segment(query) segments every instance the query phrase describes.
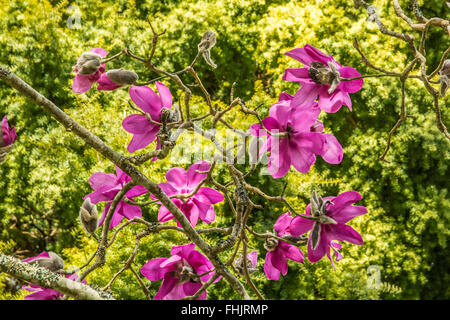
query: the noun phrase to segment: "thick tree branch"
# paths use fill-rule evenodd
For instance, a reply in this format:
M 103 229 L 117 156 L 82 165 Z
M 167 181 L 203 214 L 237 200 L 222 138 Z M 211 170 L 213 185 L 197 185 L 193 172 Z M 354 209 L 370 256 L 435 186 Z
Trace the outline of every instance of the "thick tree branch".
M 50 271 L 44 268 L 35 266 L 12 257 L 0 253 L 0 271 L 7 273 L 19 279 L 27 281 L 45 288 L 51 288 L 79 300 L 97 300 L 114 299 L 106 293 L 98 292 L 92 288 L 82 283 L 71 280 Z

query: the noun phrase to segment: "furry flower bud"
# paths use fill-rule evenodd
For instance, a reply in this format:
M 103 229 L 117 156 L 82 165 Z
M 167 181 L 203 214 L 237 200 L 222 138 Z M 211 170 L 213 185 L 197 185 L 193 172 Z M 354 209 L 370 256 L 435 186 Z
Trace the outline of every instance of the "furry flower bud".
M 204 33 L 202 40 L 198 45 L 198 50 L 202 55 L 205 60 L 211 67 L 216 68 L 217 68 L 217 66 L 211 59 L 210 54 L 210 50 L 216 43 L 216 34 L 212 31 L 209 30 Z
M 90 198 L 86 198 L 80 208 L 80 211 L 79 215 L 81 223 L 83 227 L 86 231 L 87 233 L 92 234 L 95 232 L 98 226 L 97 219 L 98 221 L 98 215 L 96 205 L 91 202 Z
M 60 256 L 55 253 L 50 251 L 49 253 L 48 251 L 49 258 L 43 257 L 38 258 L 28 262 L 30 264 L 45 268 L 53 272 L 59 271 L 64 269 L 64 262 Z
M 246 263 L 247 265 L 247 270 L 249 274 L 253 273 L 257 271 L 257 253 L 258 252 L 254 251 L 247 255 Z M 242 253 L 233 263 L 234 267 L 238 274 L 242 276 L 245 275 L 243 254 L 242 256 Z
M 78 57 L 77 63 L 75 66 L 79 74 L 83 74 L 88 75 L 95 73 L 100 67 L 101 65 L 101 61 L 102 57 L 98 54 L 93 52 L 88 51 L 83 53 L 79 59 Z
M 112 81 L 115 83 L 123 85 L 130 85 L 135 83 L 139 78 L 137 74 L 133 71 L 126 70 L 122 68 L 118 69 L 112 69 L 106 72 L 106 76 Z

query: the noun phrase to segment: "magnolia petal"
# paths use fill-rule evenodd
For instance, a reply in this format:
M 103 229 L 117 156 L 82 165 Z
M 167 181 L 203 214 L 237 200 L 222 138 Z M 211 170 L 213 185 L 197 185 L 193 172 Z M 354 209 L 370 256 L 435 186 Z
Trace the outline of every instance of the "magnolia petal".
M 211 204 L 208 202 L 204 203 L 195 197 L 191 199 L 191 200 L 195 205 L 198 209 L 199 213 L 199 218 L 206 223 L 210 223 L 214 221 L 215 217 L 215 213 L 213 208 Z
M 284 256 L 288 259 L 301 263 L 305 262 L 304 261 L 304 255 L 302 251 L 297 247 L 283 242 L 281 242 L 281 249 L 283 250 Z
M 117 179 L 119 183 L 123 185 L 129 182 L 131 179 L 121 168 L 116 165 L 115 167 Z
M 342 162 L 343 155 L 343 151 L 342 147 L 334 135 L 328 134 L 326 133 L 322 135 L 326 138 L 323 150 L 323 154 L 321 154 L 322 158 L 328 163 L 333 164 L 338 164 Z
M 96 172 L 91 175 L 89 179 L 89 183 L 92 189 L 96 190 L 104 186 L 110 186 L 112 187 L 117 185 L 117 177 L 113 174 L 109 174 L 102 172 Z
M 320 90 L 319 99 L 319 107 L 324 111 L 330 113 L 334 113 L 340 110 L 341 106 L 346 105 L 352 112 L 352 105 L 351 100 L 349 94 L 337 88 L 332 94 L 329 94 L 327 86 L 322 86 L 324 87 Z
M 275 104 L 270 108 L 269 115 L 269 116 L 277 120 L 281 128 L 285 128 L 290 118 L 292 109 L 291 108 L 289 104 L 290 103 L 281 104 L 277 103 L 279 104 Z
M 150 114 L 153 120 L 159 121 L 162 106 L 160 97 L 150 88 L 146 86 L 131 86 L 129 92 L 130 97 L 135 104 L 143 111 Z
M 361 200 L 362 198 L 361 194 L 360 193 L 356 191 L 351 190 L 342 193 L 335 197 L 334 197 L 332 201 L 334 205 L 329 209 L 333 210 L 329 212 L 333 212 L 336 210 L 344 208 L 348 206 Z
M 296 148 L 296 149 L 317 154 L 322 154 L 326 143 L 326 138 L 323 133 L 315 132 L 301 132 L 299 133 L 295 133 L 290 140 L 290 145 L 289 143 L 290 148 Z
M 195 243 L 189 243 L 189 244 L 177 246 L 173 246 L 171 250 L 171 255 L 177 255 L 182 257 L 186 259 L 188 259 L 191 253 L 195 248 Z
M 168 109 L 171 109 L 172 105 L 172 96 L 170 91 L 169 88 L 162 83 L 157 81 L 156 84 L 157 89 L 161 100 L 162 106 Z
M 341 241 L 345 241 L 358 245 L 363 245 L 363 240 L 360 234 L 350 226 L 343 224 L 338 223 L 337 225 L 330 225 L 330 230 L 331 228 L 333 238 L 336 240 Z
M 304 106 L 309 106 L 313 104 L 321 91 L 321 85 L 313 83 L 314 84 L 306 84 L 306 83 L 302 85 L 302 86 L 296 93 L 293 98 L 291 102 L 291 107 L 294 108 L 298 108 Z
M 84 93 L 88 91 L 92 86 L 94 82 L 90 80 L 89 75 L 87 75 L 77 74 L 74 79 L 72 86 L 72 89 L 74 93 Z
M 277 268 L 274 267 L 272 263 L 272 259 L 273 251 L 268 251 L 265 258 L 264 270 L 266 277 L 270 280 L 279 280 L 280 272 Z
M 161 300 L 165 299 L 168 294 L 173 290 L 176 285 L 178 281 L 178 279 L 174 277 L 169 273 L 165 273 L 163 277 L 163 280 L 160 288 L 157 293 L 154 297 L 154 300 Z
M 282 79 L 282 80 L 286 81 L 290 81 L 303 83 L 310 84 L 315 84 L 315 82 L 310 78 L 309 73 L 309 68 L 305 67 L 303 68 L 291 68 L 285 69 Z
M 191 189 L 195 189 L 199 183 L 207 177 L 207 173 L 201 173 L 199 172 L 204 172 L 209 170 L 210 168 L 210 164 L 206 161 L 200 161 L 195 163 L 190 166 L 187 172 L 187 187 Z
M 147 118 L 143 115 L 135 114 L 131 114 L 133 115 L 128 116 L 123 120 L 122 125 L 125 130 L 130 133 L 135 134 L 143 134 L 149 131 L 151 131 L 156 127 L 160 127 L 156 124 L 154 124 L 148 121 Z
M 47 252 L 43 252 L 38 255 L 33 257 L 31 257 L 21 260 L 24 262 L 27 262 L 32 261 L 39 258 L 50 258 L 50 256 Z
M 140 271 L 142 275 L 151 281 L 157 281 L 163 278 L 164 275 L 167 271 L 163 268 L 161 266 L 162 263 L 168 259 L 166 258 L 156 258 L 150 260 L 145 264 L 141 267 Z
M 199 252 L 195 250 L 190 253 L 190 254 L 187 260 L 188 260 L 189 265 L 192 266 L 197 274 L 203 274 L 209 271 L 214 268 L 214 267 L 210 261 L 203 255 Z M 209 272 L 211 273 L 206 274 L 199 279 L 204 282 L 205 282 L 209 280 L 214 274 L 214 272 Z
M 113 214 L 109 228 L 110 230 L 120 224 L 123 219 L 124 215 L 123 214 L 123 205 L 127 205 L 122 201 L 117 205 L 116 209 Z
M 122 201 L 122 207 L 121 214 L 130 220 L 134 218 L 135 217 L 142 217 L 142 212 L 140 206 L 136 205 L 131 205 L 126 203 Z
M 182 261 L 182 257 L 181 257 L 177 255 L 174 255 L 170 257 L 163 262 L 161 263 L 160 267 L 163 268 L 169 267 L 173 265 L 178 262 Z
M 314 222 L 315 221 L 307 219 L 300 217 L 302 216 L 295 216 L 292 221 L 289 227 L 289 231 L 292 236 L 297 237 L 308 232 L 308 231 L 312 229 Z
M 360 90 L 361 90 L 363 83 L 363 79 L 361 78 L 362 79 L 357 79 L 349 81 L 341 81 L 338 87 L 341 90 L 348 93 L 354 93 Z M 344 66 L 338 70 L 342 78 L 351 78 L 360 77 L 361 75 L 357 70 L 353 68 L 348 66 Z
M 257 264 L 257 257 L 258 253 L 257 251 L 254 251 L 250 252 L 247 256 L 247 257 L 250 261 L 252 266 L 255 268 L 256 268 Z
M 293 217 L 291 217 L 290 212 L 287 212 L 279 216 L 274 225 L 274 230 L 277 234 L 277 235 L 281 237 L 282 236 L 288 232 L 290 224 L 293 219 Z
M 167 196 L 171 196 L 177 194 L 178 194 L 178 190 L 175 188 L 169 183 L 160 183 L 158 185 Z M 157 198 L 152 195 L 151 198 L 154 200 Z
M 339 223 L 344 224 L 356 217 L 367 213 L 368 212 L 366 207 L 362 206 L 348 206 L 344 208 L 333 214 L 333 219 Z
M 269 116 L 269 117 L 264 118 L 262 122 L 266 130 L 267 129 L 268 131 L 275 132 L 273 133 L 284 131 L 282 128 L 281 124 L 279 123 L 277 119 L 274 118 Z
M 301 62 L 306 65 L 308 65 L 312 62 L 320 62 L 326 65 L 327 65 L 328 61 L 333 61 L 333 58 L 330 56 L 328 56 L 316 48 L 308 44 L 301 48 L 297 48 L 285 53 L 288 56 Z
M 166 222 L 173 219 L 174 218 L 172 214 L 165 206 L 161 205 L 158 212 L 158 221 L 161 222 Z
M 171 185 L 179 191 L 187 186 L 187 182 L 188 182 L 187 178 L 187 174 L 185 170 L 183 168 L 179 167 L 175 167 L 168 170 L 165 175 L 167 180 Z
M 187 282 L 182 285 L 184 295 L 183 297 L 187 296 L 191 296 L 195 294 L 202 286 L 202 283 L 199 283 Z M 202 295 L 204 296 L 198 296 L 200 297 L 196 300 L 204 300 L 206 299 L 206 295 Z M 206 289 L 205 292 L 206 294 Z
M 268 165 L 268 170 L 273 178 L 280 178 L 286 175 L 290 169 L 291 161 L 289 149 L 289 144 L 288 139 L 278 139 L 271 137 L 270 153 Z
M 129 144 L 127 148 L 127 152 L 133 153 L 138 150 L 142 149 L 146 147 L 152 142 L 154 141 L 159 130 L 159 126 L 155 126 L 153 129 L 142 134 L 135 134 Z
M 312 248 L 311 238 L 311 234 L 310 234 L 308 242 L 308 250 L 307 254 L 308 256 L 308 260 L 312 263 L 314 263 L 322 259 L 322 258 L 326 253 L 328 249 L 328 238 L 326 233 L 325 228 L 321 228 L 321 230 L 319 242 L 316 249 L 314 251 Z
M 308 173 L 312 165 L 315 163 L 316 159 L 315 154 L 310 151 L 306 149 L 301 148 L 295 141 L 290 141 L 289 148 L 289 154 L 292 164 L 297 171 L 304 173 Z
M 122 186 L 118 185 L 114 186 L 104 185 L 93 192 L 85 196 L 83 199 L 90 198 L 92 203 L 96 204 L 100 202 L 113 200 L 115 196 L 122 188 Z
M 198 222 L 198 221 L 200 214 L 200 210 L 197 205 L 193 202 L 191 200 L 190 204 L 192 204 L 189 207 L 185 205 L 184 208 L 188 208 L 186 210 L 182 210 L 190 222 L 193 227 L 195 228 Z
M 137 185 L 133 187 L 126 193 L 126 197 L 130 199 L 136 197 L 140 196 L 149 192 L 146 188 L 140 185 Z
M 286 275 L 286 274 L 288 270 L 288 264 L 285 256 L 283 251 L 280 246 L 278 248 L 273 251 L 272 252 L 271 261 L 273 266 L 278 269 L 281 273 L 281 274 Z
M 102 48 L 93 48 L 95 49 L 91 49 L 90 51 L 95 53 L 99 55 L 103 58 L 109 53 L 104 49 Z
M 57 300 L 58 297 L 62 297 L 64 294 L 52 289 L 47 289 L 41 288 L 43 289 L 39 289 L 32 293 L 24 297 L 24 300 Z
M 198 191 L 195 196 L 203 202 L 205 203 L 215 204 L 223 201 L 225 199 L 224 198 L 223 194 L 215 190 L 208 187 L 201 187 Z

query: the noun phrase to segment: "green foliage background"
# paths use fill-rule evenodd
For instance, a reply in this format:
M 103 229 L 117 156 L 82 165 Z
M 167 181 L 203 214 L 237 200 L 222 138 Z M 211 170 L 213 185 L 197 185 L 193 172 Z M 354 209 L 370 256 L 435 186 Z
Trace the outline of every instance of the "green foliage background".
M 92 90 L 82 95 L 73 94 L 71 87 L 74 73 L 71 69 L 80 53 L 99 46 L 114 54 L 127 45 L 138 54 L 145 55 L 151 49 L 151 32 L 145 19 L 148 15 L 158 31 L 166 29 L 154 58 L 159 67 L 172 71 L 180 70 L 194 58 L 202 34 L 209 29 L 218 33 L 217 43 L 212 52 L 212 59 L 219 67 L 213 71 L 203 60 L 198 63 L 197 71 L 217 102 L 228 103 L 231 84 L 237 82 L 235 96 L 240 96 L 251 108 L 264 102 L 261 112 L 266 113 L 281 91 L 295 92 L 297 84 L 280 81 L 286 67 L 299 67 L 298 63 L 284 55 L 286 51 L 309 43 L 332 55 L 343 65 L 351 65 L 364 74 L 373 72 L 363 65 L 351 44 L 356 36 L 362 48 L 376 66 L 399 71 L 412 56 L 403 42 L 380 34 L 375 24 L 367 21 L 364 9 L 355 9 L 351 0 L 294 1 L 232 0 L 197 1 L 36 1 L 0 0 L 0 64 L 6 66 L 117 150 L 125 155 L 130 136 L 121 127 L 122 118 L 131 113 L 120 98 L 127 98 L 127 89 L 121 89 L 111 93 Z M 407 113 L 414 116 L 397 130 L 386 163 L 378 160 L 386 145 L 387 134 L 398 118 L 400 95 L 398 79 L 365 79 L 363 90 L 352 95 L 353 113 L 343 107 L 337 114 L 321 114 L 326 130 L 336 136 L 344 148 L 344 161 L 339 165 L 329 165 L 319 158 L 309 175 L 301 174 L 292 169 L 288 176 L 279 180 L 255 173 L 250 180 L 269 194 L 279 194 L 285 183 L 290 182 L 286 194 L 301 213 L 314 186 L 327 195 L 336 195 L 348 190 L 358 190 L 364 198 L 360 203 L 368 208 L 368 214 L 352 220 L 350 224 L 364 236 L 364 246 L 343 245 L 343 257 L 335 272 L 326 258 L 315 264 L 289 262 L 289 273 L 278 281 L 267 281 L 263 273 L 264 251 L 261 241 L 252 239 L 251 247 L 259 250 L 258 271 L 255 275 L 255 283 L 269 299 L 446 299 L 450 298 L 448 245 L 450 220 L 449 179 L 449 143 L 437 129 L 431 101 L 424 88 L 414 80 L 407 81 Z M 19 137 L 14 150 L 0 167 L 0 251 L 23 258 L 50 250 L 60 253 L 68 265 L 81 265 L 95 250 L 95 242 L 84 234 L 78 222 L 78 212 L 83 196 L 91 191 L 87 179 L 95 171 L 113 172 L 113 166 L 74 135 L 67 132 L 39 108 L 0 81 L 0 116 L 7 114 L 10 121 L 18 130 Z M 133 250 L 134 235 L 142 229 L 136 224 L 122 232 L 107 256 L 108 264 L 88 277 L 89 282 L 103 287 Z M 172 245 L 186 243 L 187 239 L 178 233 L 169 232 L 144 238 L 136 262 L 136 269 L 150 259 L 168 255 Z M 288 210 L 279 205 L 265 203 L 265 210 L 255 211 L 249 222 L 258 231 L 270 230 L 278 216 Z M 145 299 L 132 273 L 127 271 L 110 287 L 119 299 Z M 428 43 L 429 70 L 433 70 L 450 42 L 440 29 L 431 28 Z M 374 4 L 387 26 L 396 30 L 407 30 L 404 22 L 396 17 L 389 0 L 375 0 Z M 142 170 L 158 182 L 164 181 L 164 171 L 175 165 L 188 166 L 167 160 L 144 165 Z M 122 67 L 135 70 L 143 81 L 156 77 L 134 61 L 122 57 L 108 64 L 107 68 Z M 442 0 L 428 0 L 421 3 L 425 16 L 449 17 L 449 10 Z M 228 299 L 239 298 L 223 280 L 208 291 L 208 299 Z M 368 269 L 372 264 L 379 267 L 383 286 L 378 289 L 367 288 Z M 222 226 L 233 221 L 228 207 L 219 204 L 216 208 L 217 220 L 210 226 Z M 257 119 L 236 112 L 227 116 L 228 120 L 244 130 Z M 81 13 L 81 29 L 70 29 L 67 24 L 73 12 L 68 9 L 70 5 L 77 5 Z M 144 209 L 145 219 L 155 221 L 158 206 Z M 193 111 L 200 113 L 205 107 L 201 98 L 193 96 Z M 449 125 L 448 98 L 442 100 L 444 121 Z M 0 292 L 0 299 L 23 299 L 24 292 L 13 295 Z M 217 180 L 227 181 L 226 170 L 218 167 Z M 164 81 L 178 99 L 181 95 L 172 82 Z M 151 284 L 151 294 L 155 294 L 160 282 Z M 182 76 L 187 83 L 193 83 L 193 78 Z M 219 239 L 211 235 L 208 240 L 215 242 Z M 194 94 L 200 96 L 201 92 L 194 87 Z M 406 10 L 408 1 L 400 1 Z M 255 197 L 255 202 L 263 203 L 262 199 Z

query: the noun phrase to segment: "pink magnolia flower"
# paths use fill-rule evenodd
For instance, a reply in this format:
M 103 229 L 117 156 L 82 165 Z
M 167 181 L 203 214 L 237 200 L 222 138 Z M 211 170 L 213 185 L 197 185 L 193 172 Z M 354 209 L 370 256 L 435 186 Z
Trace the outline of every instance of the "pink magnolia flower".
M 342 147 L 334 136 L 330 134 L 322 133 L 323 129 L 323 124 L 317 120 L 320 113 L 320 109 L 316 103 L 312 103 L 309 107 L 305 107 L 300 109 L 291 108 L 291 101 L 293 97 L 283 91 L 279 96 L 279 101 L 270 108 L 269 116 L 262 121 L 264 126 L 271 134 L 264 131 L 259 124 L 255 124 L 250 127 L 250 134 L 257 136 L 263 136 L 268 137 L 260 150 L 260 155 L 266 152 L 270 152 L 268 164 L 268 170 L 272 177 L 276 178 L 280 178 L 286 175 L 290 168 L 291 163 L 298 172 L 308 173 L 311 166 L 316 162 L 316 155 L 320 155 L 327 162 L 333 164 L 339 164 L 342 160 L 343 154 Z
M 211 165 L 205 161 L 199 161 L 190 166 L 187 172 L 182 167 L 175 167 L 168 170 L 165 175 L 168 182 L 159 184 L 159 186 L 169 197 L 175 195 L 181 195 L 171 199 L 186 216 L 194 228 L 199 218 L 206 223 L 210 223 L 215 220 L 215 213 L 213 205 L 224 200 L 224 196 L 219 192 L 213 189 L 206 187 L 200 187 L 196 193 L 188 198 L 183 198 L 183 195 L 188 195 L 195 191 L 201 181 L 207 177 L 207 173 L 199 173 L 208 171 Z M 158 221 L 165 222 L 174 219 L 173 215 L 165 206 L 161 205 L 158 214 Z M 152 199 L 156 199 L 152 194 Z M 177 222 L 178 226 L 181 226 L 178 221 Z
M 22 290 L 23 289 L 28 291 L 32 293 L 24 297 L 25 300 L 57 300 L 65 294 L 50 288 L 44 288 L 40 286 L 30 283 L 29 286 L 22 286 Z M 31 257 L 23 260 L 23 262 L 30 262 L 37 259 L 42 258 L 51 258 L 47 252 L 43 252 L 37 256 Z M 78 275 L 76 273 L 65 275 L 65 277 L 75 282 L 78 278 Z M 82 283 L 86 283 L 86 280 L 83 280 Z
M 162 108 L 172 109 L 172 96 L 168 88 L 163 84 L 159 82 L 156 82 L 156 86 L 159 94 L 159 96 L 150 88 L 146 86 L 131 86 L 129 92 L 132 100 L 141 110 L 155 122 L 160 122 Z M 133 138 L 128 146 L 127 150 L 131 153 L 144 148 L 155 140 L 157 134 L 160 128 L 160 125 L 150 122 L 145 115 L 139 114 L 132 114 L 124 119 L 122 125 L 125 130 L 133 134 Z
M 310 231 L 308 241 L 308 259 L 313 263 L 319 261 L 326 253 L 331 262 L 330 249 L 334 251 L 337 257 L 336 261 L 340 260 L 343 256 L 335 250 L 341 248 L 340 244 L 332 242 L 332 240 L 345 241 L 359 245 L 363 245 L 363 240 L 360 234 L 351 227 L 345 224 L 355 217 L 367 213 L 366 207 L 362 206 L 353 206 L 352 204 L 362 199 L 361 195 L 355 191 L 347 191 L 335 197 L 330 197 L 320 198 L 314 191 L 311 202 L 307 207 L 305 212 L 306 216 L 312 216 L 318 218 L 317 222 L 297 216 L 292 221 L 290 227 L 290 231 L 293 236 L 298 236 Z
M 83 56 L 77 59 L 77 65 L 73 67 L 73 70 L 77 72 L 73 82 L 72 87 L 73 92 L 78 93 L 83 93 L 88 91 L 92 86 L 96 82 L 100 79 L 105 70 L 105 65 L 101 64 L 97 69 L 94 67 L 95 71 L 89 74 L 85 74 L 79 73 L 78 68 L 82 68 L 78 65 L 84 62 Z M 90 60 L 98 64 L 101 58 L 105 57 L 108 53 L 107 51 L 101 48 L 95 48 L 89 51 L 98 55 L 98 57 L 93 56 L 94 59 Z M 88 71 L 94 69 L 88 69 L 87 73 Z
M 161 286 L 153 300 L 178 300 L 188 296 L 194 295 L 202 286 L 202 282 L 206 282 L 214 275 L 215 271 L 204 274 L 214 268 L 212 263 L 204 256 L 199 252 L 195 250 L 195 244 L 191 243 L 186 245 L 173 246 L 171 250 L 171 258 L 156 258 L 148 261 L 140 270 L 142 274 L 151 281 L 156 281 L 163 279 Z M 199 297 L 198 300 L 205 300 L 207 294 L 205 290 Z M 216 281 L 220 281 L 220 276 Z
M 356 69 L 348 66 L 342 66 L 331 57 L 325 54 L 311 45 L 307 44 L 302 48 L 296 48 L 286 53 L 286 55 L 303 63 L 306 67 L 298 68 L 286 69 L 283 76 L 283 80 L 299 82 L 302 86 L 296 93 L 292 102 L 293 107 L 309 106 L 313 102 L 319 97 L 318 103 L 320 108 L 325 111 L 331 113 L 335 113 L 340 109 L 342 105 L 346 105 L 352 111 L 352 104 L 349 93 L 353 93 L 359 91 L 362 87 L 363 83 L 363 79 L 357 79 L 349 81 L 341 81 L 342 78 L 351 78 L 362 76 Z
M 111 173 L 107 174 L 103 172 L 97 172 L 91 175 L 89 179 L 90 185 L 95 191 L 85 196 L 83 199 L 90 198 L 93 204 L 97 204 L 98 202 L 107 201 L 106 205 L 101 218 L 99 221 L 99 225 L 103 224 L 105 217 L 111 206 L 112 202 L 117 194 L 131 178 L 118 167 L 116 165 L 116 175 Z M 142 215 L 141 208 L 136 205 L 131 205 L 122 200 L 118 204 L 112 218 L 109 228 L 111 229 L 118 225 L 122 221 L 123 217 L 130 219 L 134 217 L 141 217 Z M 125 195 L 129 200 L 133 202 L 133 198 L 148 193 L 147 189 L 140 185 L 136 185 L 129 190 Z
M 268 238 L 265 243 L 265 247 L 268 251 L 265 258 L 264 271 L 269 280 L 278 280 L 281 272 L 281 274 L 286 275 L 288 268 L 287 259 L 303 263 L 304 259 L 303 252 L 297 247 L 275 238 Z M 281 215 L 277 220 L 274 226 L 274 230 L 279 237 L 286 236 L 284 235 L 292 236 L 290 229 L 290 225 L 293 219 L 290 215 L 290 211 Z
M 0 147 L 5 147 L 14 143 L 17 138 L 17 136 L 16 131 L 14 127 L 10 128 L 7 118 L 7 116 L 4 116 L 1 123 L 1 127 L 2 139 L 4 140 L 0 140 Z

